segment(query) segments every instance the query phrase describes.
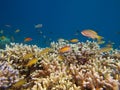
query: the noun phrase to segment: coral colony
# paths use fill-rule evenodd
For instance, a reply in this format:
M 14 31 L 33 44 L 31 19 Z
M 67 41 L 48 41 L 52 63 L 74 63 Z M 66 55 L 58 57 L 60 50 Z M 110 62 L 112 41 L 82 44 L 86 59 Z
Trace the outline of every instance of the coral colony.
M 10 45 L 6 45 L 6 46 L 5 50 L 1 50 L 0 53 L 0 90 L 53 90 L 119 90 L 120 86 L 120 51 L 116 49 L 112 49 L 106 48 L 103 49 L 95 42 L 88 41 L 84 42 L 70 43 L 66 40 L 62 39 L 59 39 L 58 42 L 51 42 L 51 43 L 50 47 L 44 48 L 37 47 L 36 45 L 26 45 L 15 43 L 11 43 Z

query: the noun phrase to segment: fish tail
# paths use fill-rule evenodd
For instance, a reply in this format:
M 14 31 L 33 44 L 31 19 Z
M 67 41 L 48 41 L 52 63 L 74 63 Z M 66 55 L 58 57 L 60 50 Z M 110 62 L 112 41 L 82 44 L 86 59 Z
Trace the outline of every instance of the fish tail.
M 102 40 L 104 37 L 98 35 L 97 37 L 97 41 L 102 41 Z

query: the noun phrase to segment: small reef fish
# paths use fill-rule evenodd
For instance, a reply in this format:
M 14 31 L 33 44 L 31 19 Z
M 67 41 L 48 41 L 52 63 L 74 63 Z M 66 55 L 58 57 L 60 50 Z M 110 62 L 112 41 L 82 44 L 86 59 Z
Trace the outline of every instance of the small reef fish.
M 46 48 L 42 50 L 39 54 L 40 55 L 42 55 L 49 52 L 50 50 L 51 52 L 51 48 Z
M 100 40 L 104 37 L 98 35 L 97 32 L 93 31 L 94 30 L 86 29 L 88 30 L 84 30 L 80 33 L 85 36 L 93 39 L 97 39 L 98 41 L 102 41 Z
M 71 47 L 69 46 L 65 46 L 59 49 L 59 53 L 65 53 L 71 51 Z
M 104 44 L 106 42 L 104 41 L 98 41 L 97 44 Z
M 98 52 L 99 53 L 108 52 L 114 49 L 111 47 L 103 47 L 105 48 L 101 48 Z
M 39 24 L 35 25 L 35 28 L 42 28 L 43 25 L 42 24 Z
M 16 29 L 15 32 L 16 33 L 20 32 L 20 29 Z
M 5 36 L 1 36 L 0 39 L 1 40 L 5 40 L 7 38 Z
M 24 41 L 25 42 L 31 41 L 33 39 L 29 37 L 27 38 L 25 38 Z
M 28 62 L 26 66 L 29 67 L 36 63 L 38 60 L 37 58 L 34 58 Z
M 25 79 L 22 79 L 20 80 L 13 85 L 13 87 L 17 88 L 18 87 L 22 86 L 26 81 Z
M 104 46 L 109 47 L 114 47 L 112 46 L 116 43 L 109 41 L 107 42 L 109 43 Z
M 0 34 L 3 34 L 5 32 L 2 30 L 0 30 Z
M 11 27 L 12 26 L 8 24 L 4 25 L 7 27 Z
M 26 60 L 32 57 L 33 57 L 33 53 L 29 53 L 25 55 L 21 58 L 25 60 Z
M 76 43 L 80 40 L 76 39 L 71 39 L 70 42 L 72 43 Z

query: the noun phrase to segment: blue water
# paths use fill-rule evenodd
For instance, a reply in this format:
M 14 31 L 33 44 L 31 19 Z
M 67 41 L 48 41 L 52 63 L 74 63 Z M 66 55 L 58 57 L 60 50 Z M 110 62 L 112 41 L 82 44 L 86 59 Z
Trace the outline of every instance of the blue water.
M 73 38 L 77 38 L 81 41 L 92 40 L 88 38 L 83 36 L 79 33 L 78 35 L 73 35 L 77 32 L 80 32 L 85 29 L 92 29 L 98 32 L 99 35 L 103 36 L 105 41 L 111 41 L 115 43 L 115 48 L 119 47 L 120 43 L 120 0 L 0 0 L 0 30 L 3 29 L 4 33 L 0 35 L 1 36 L 3 35 L 9 38 L 12 36 L 13 38 L 14 36 L 14 42 L 23 43 L 25 37 L 30 37 L 34 40 L 26 43 L 28 44 L 35 44 L 39 46 L 48 46 L 51 41 L 55 41 L 60 38 L 69 39 Z M 43 24 L 43 27 L 39 29 L 35 29 L 34 26 L 36 24 L 40 24 L 38 23 Z M 19 33 L 15 33 L 13 32 L 17 29 L 21 29 Z M 11 25 L 11 27 L 5 27 L 5 25 Z M 39 31 L 42 31 L 42 34 L 39 33 Z

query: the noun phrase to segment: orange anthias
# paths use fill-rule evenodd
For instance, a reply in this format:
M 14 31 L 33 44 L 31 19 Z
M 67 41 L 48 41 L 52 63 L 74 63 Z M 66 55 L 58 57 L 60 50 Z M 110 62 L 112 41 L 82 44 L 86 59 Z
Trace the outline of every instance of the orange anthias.
M 79 40 L 75 38 L 73 39 L 71 39 L 70 42 L 73 43 L 77 43 Z
M 31 38 L 27 37 L 29 38 L 25 38 L 24 41 L 25 42 L 31 41 L 33 39 Z
M 71 47 L 69 46 L 65 46 L 59 49 L 59 53 L 63 53 L 71 51 Z

